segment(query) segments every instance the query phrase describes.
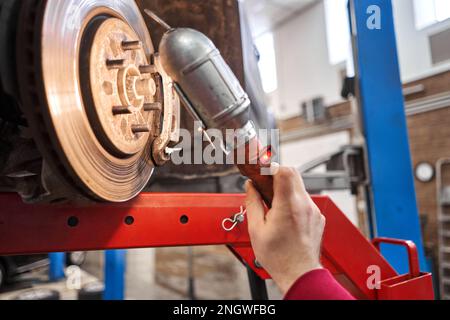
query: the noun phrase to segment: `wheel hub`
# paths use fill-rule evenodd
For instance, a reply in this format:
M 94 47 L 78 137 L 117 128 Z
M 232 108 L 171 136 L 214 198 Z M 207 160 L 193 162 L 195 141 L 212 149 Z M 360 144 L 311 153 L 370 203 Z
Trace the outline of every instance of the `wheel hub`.
M 85 92 L 86 95 L 91 95 L 94 108 L 90 108 L 89 117 L 96 135 L 103 146 L 111 152 L 122 157 L 130 156 L 142 151 L 148 141 L 151 128 L 151 112 L 158 108 L 156 99 L 157 85 L 154 77 L 156 73 L 154 66 L 150 64 L 144 52 L 142 43 L 131 27 L 122 20 L 115 18 L 96 19 L 85 33 L 87 51 L 84 55 L 88 57 L 89 75 L 89 82 L 90 92 Z

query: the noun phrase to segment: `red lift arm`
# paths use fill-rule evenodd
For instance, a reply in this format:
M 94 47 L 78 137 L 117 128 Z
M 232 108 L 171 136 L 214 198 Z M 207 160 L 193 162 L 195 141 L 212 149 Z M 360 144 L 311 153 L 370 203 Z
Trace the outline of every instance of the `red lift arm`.
M 249 266 L 263 279 L 268 279 L 269 275 L 255 263 L 255 257 L 250 243 L 246 222 L 239 224 L 230 233 L 223 229 L 222 222 L 238 213 L 244 202 L 244 195 L 212 194 L 143 194 L 134 200 L 124 204 L 102 204 L 86 206 L 33 206 L 24 204 L 18 196 L 13 194 L 1 194 L 0 199 L 0 255 L 9 255 L 60 252 L 158 247 L 219 245 L 227 245 L 240 260 Z M 408 246 L 411 266 L 411 273 L 407 275 L 398 275 L 380 253 L 346 217 L 328 197 L 313 195 L 313 199 L 327 219 L 327 223 L 323 245 L 323 263 L 350 292 L 360 299 L 434 299 L 431 274 L 419 272 L 416 247 L 411 242 L 386 239 L 378 239 L 376 243 L 386 242 Z M 381 283 L 373 286 L 369 283 L 375 269 Z

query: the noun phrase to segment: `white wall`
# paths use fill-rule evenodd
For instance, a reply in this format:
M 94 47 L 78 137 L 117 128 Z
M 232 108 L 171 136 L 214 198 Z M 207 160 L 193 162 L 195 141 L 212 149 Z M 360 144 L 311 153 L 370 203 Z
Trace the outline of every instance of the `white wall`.
M 331 104 L 339 100 L 339 89 L 340 85 L 339 75 L 335 68 L 329 65 L 324 7 L 320 2 L 289 22 L 274 31 L 278 72 L 278 90 L 269 96 L 276 115 L 281 118 L 288 118 L 299 114 L 301 101 L 314 98 L 318 96 L 325 96 L 326 102 Z
M 425 33 L 417 31 L 415 27 L 414 5 L 412 0 L 394 0 L 393 4 L 394 8 L 395 22 L 397 35 L 398 51 L 400 62 L 400 66 L 402 74 L 402 78 L 406 79 L 414 77 L 418 75 L 431 67 L 431 54 L 427 37 Z
M 301 102 L 318 96 L 323 96 L 327 105 L 339 102 L 341 88 L 340 71 L 343 67 L 332 66 L 329 62 L 326 33 L 325 11 L 323 2 L 319 2 L 289 22 L 273 30 L 275 41 L 279 82 L 277 91 L 269 95 L 270 103 L 277 117 L 283 119 L 299 115 Z M 393 0 L 395 20 L 397 32 L 399 56 L 403 82 L 407 82 L 441 71 L 449 69 L 450 65 L 432 66 L 431 55 L 428 40 L 428 34 L 438 31 L 450 25 L 448 21 L 418 32 L 415 27 L 413 0 Z
M 398 51 L 403 82 L 412 81 L 440 71 L 446 70 L 450 67 L 449 63 L 433 66 L 428 36 L 450 27 L 450 21 L 443 22 L 419 31 L 416 28 L 415 23 L 414 4 L 412 0 L 393 0 L 394 13 L 397 36 Z
M 340 132 L 338 133 L 332 134 L 321 137 L 314 138 L 293 142 L 283 143 L 280 149 L 281 164 L 286 166 L 299 167 L 304 165 L 322 156 L 324 156 L 330 153 L 337 152 L 344 146 L 351 143 L 349 132 Z

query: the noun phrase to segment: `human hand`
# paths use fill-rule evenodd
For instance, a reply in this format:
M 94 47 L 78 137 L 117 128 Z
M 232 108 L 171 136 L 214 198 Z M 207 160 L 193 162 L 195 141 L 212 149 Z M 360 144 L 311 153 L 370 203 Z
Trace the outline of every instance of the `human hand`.
M 258 261 L 272 277 L 285 295 L 295 282 L 303 275 L 313 270 L 322 268 L 320 261 L 321 244 L 326 221 L 320 211 L 306 191 L 303 181 L 297 170 L 289 168 L 280 167 L 274 177 L 274 197 L 271 210 L 267 212 L 261 196 L 249 180 L 246 185 L 247 193 L 246 207 L 247 205 L 248 224 L 252 245 Z

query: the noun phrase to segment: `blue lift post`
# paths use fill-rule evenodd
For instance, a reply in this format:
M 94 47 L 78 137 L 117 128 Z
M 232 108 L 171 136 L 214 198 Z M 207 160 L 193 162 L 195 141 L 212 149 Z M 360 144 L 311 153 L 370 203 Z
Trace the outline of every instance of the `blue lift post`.
M 112 250 L 105 252 L 105 261 L 104 280 L 105 284 L 104 299 L 107 300 L 124 300 L 125 296 L 125 283 L 126 261 L 126 250 Z
M 428 270 L 426 263 L 414 184 L 412 161 L 410 150 L 402 85 L 399 66 L 393 11 L 391 0 L 350 0 L 350 16 L 354 47 L 357 83 L 363 128 L 367 146 L 368 166 L 370 170 L 373 229 L 375 236 L 412 240 L 418 247 L 421 270 Z M 387 246 L 383 248 L 383 253 L 389 262 L 401 273 L 408 273 L 408 262 L 406 254 L 402 249 Z
M 50 263 L 49 268 L 49 275 L 50 281 L 58 281 L 65 278 L 65 253 L 50 253 L 49 256 Z

